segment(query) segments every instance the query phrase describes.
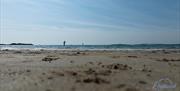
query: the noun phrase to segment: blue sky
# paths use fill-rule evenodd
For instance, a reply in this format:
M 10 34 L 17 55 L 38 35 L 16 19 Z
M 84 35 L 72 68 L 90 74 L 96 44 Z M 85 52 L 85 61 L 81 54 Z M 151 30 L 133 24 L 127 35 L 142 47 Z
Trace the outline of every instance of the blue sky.
M 1 37 L 1 43 L 7 43 L 18 42 L 40 44 L 62 44 L 62 41 L 66 40 L 68 44 L 81 44 L 82 42 L 86 44 L 109 44 L 124 43 L 128 44 L 147 43 L 180 43 L 180 0 L 0 0 L 1 2 Z

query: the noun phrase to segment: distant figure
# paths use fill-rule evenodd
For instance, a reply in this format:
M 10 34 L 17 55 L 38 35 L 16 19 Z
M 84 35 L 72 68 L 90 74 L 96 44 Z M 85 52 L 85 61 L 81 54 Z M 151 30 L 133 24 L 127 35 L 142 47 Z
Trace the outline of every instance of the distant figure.
M 66 41 L 63 41 L 63 46 L 67 45 L 66 44 Z
M 82 46 L 84 46 L 84 43 L 82 43 Z

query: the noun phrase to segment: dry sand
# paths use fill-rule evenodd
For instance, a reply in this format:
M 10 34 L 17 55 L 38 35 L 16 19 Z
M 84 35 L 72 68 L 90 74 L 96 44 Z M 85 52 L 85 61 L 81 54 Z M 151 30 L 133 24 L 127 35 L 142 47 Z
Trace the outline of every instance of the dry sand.
M 104 51 L 95 51 L 63 50 L 41 50 L 37 51 L 29 50 L 4 50 L 0 52 L 0 91 L 152 91 L 152 87 L 155 81 L 156 81 L 163 77 L 167 77 L 177 84 L 175 91 L 180 91 L 180 50 L 134 50 Z

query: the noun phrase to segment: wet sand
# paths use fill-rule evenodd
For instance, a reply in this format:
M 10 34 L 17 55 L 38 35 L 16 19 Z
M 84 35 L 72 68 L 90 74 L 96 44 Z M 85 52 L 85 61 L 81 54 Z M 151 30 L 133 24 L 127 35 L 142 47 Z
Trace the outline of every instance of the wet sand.
M 120 50 L 116 51 L 108 50 L 99 50 L 101 51 L 93 50 L 90 51 L 86 50 L 82 51 L 78 50 L 0 50 L 0 91 L 152 91 L 153 83 L 163 77 L 167 77 L 177 84 L 175 91 L 180 91 L 180 50 Z

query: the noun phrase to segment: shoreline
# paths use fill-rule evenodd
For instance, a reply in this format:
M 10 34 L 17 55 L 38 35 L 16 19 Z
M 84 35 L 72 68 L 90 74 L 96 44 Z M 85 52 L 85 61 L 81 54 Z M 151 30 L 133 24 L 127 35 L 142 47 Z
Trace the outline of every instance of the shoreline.
M 90 49 L 86 48 L 19 48 L 5 47 L 0 47 L 0 51 L 9 50 L 9 51 L 13 50 L 11 51 L 16 50 L 22 51 L 20 50 L 24 51 L 27 50 L 32 51 L 30 50 L 35 51 L 47 50 L 48 52 L 48 50 L 51 51 L 56 51 L 54 50 L 59 51 L 154 51 L 152 50 L 156 51 L 157 49 L 157 51 L 164 50 L 175 50 L 180 51 L 180 48 L 141 48 L 143 49 L 139 48 L 107 48 L 109 49 L 105 48 L 104 49 L 102 48 L 88 48 Z

